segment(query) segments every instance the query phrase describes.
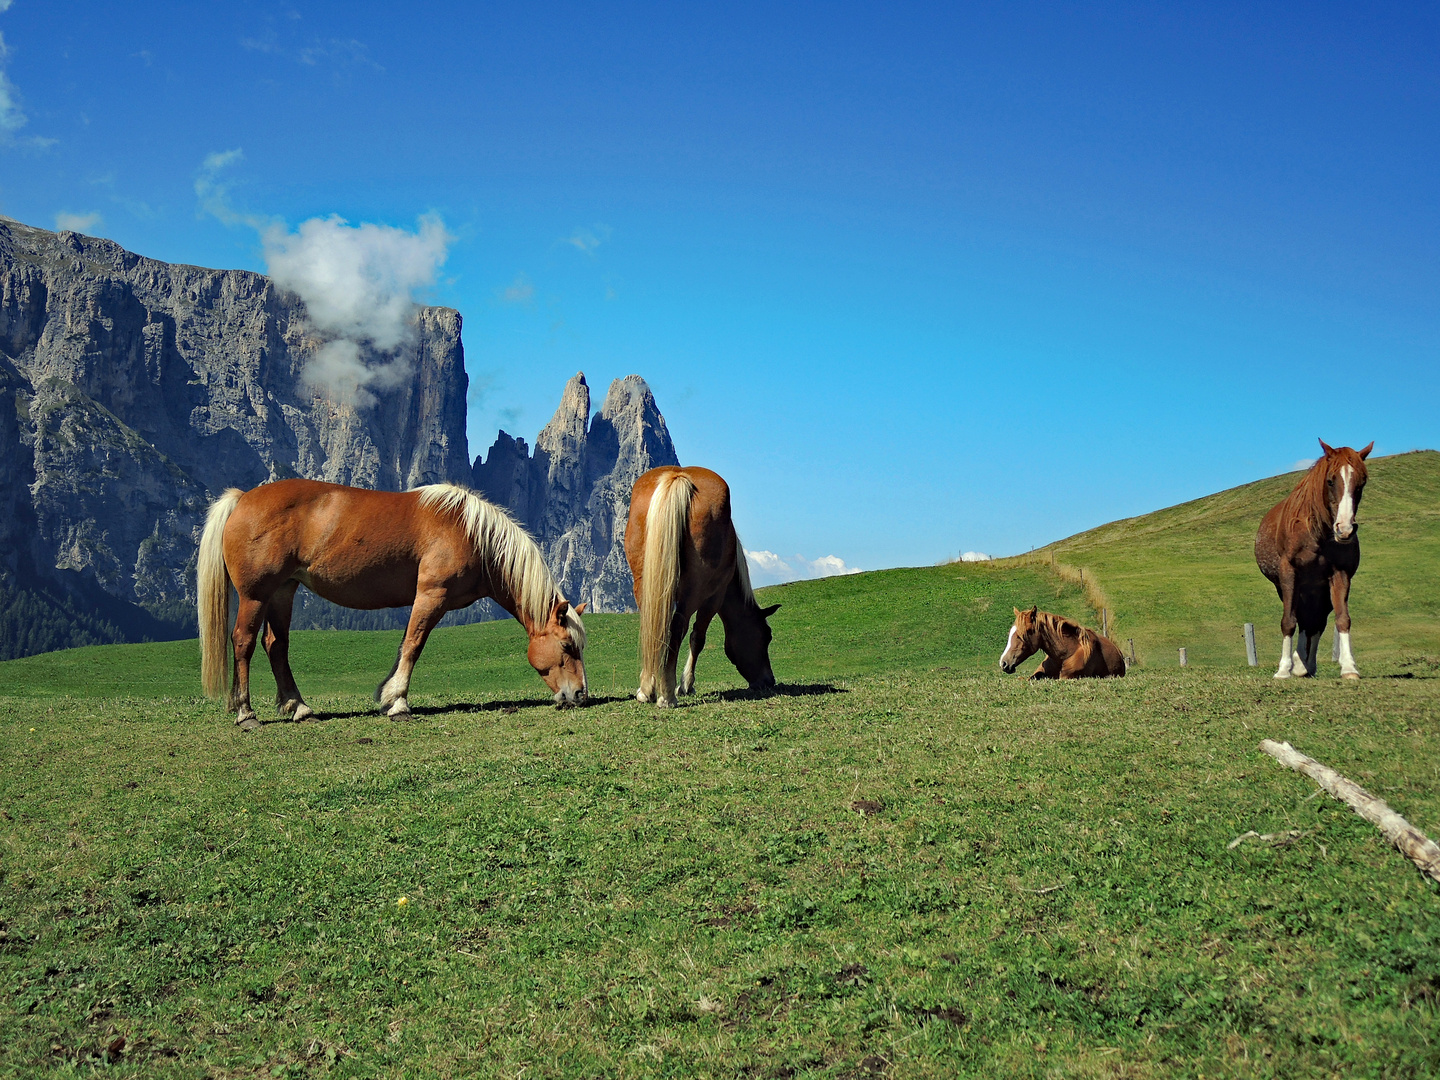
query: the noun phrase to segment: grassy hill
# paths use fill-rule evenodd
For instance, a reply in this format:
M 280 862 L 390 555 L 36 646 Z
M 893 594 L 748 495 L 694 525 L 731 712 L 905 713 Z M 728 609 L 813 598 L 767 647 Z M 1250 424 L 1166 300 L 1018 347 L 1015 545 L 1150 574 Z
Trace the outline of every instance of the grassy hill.
M 558 712 L 525 662 L 523 636 L 512 622 L 440 629 L 415 673 L 413 723 L 384 721 L 368 697 L 393 660 L 397 632 L 314 631 L 295 635 L 294 668 L 320 719 L 240 734 L 222 708 L 199 697 L 195 643 L 99 646 L 0 664 L 0 1076 L 237 1077 L 574 1077 L 1429 1076 L 1439 1072 L 1440 894 L 1358 817 L 1256 752 L 1261 736 L 1283 738 L 1377 791 L 1419 826 L 1440 834 L 1440 662 L 1370 664 L 1368 679 L 1274 682 L 1266 669 L 1142 668 L 1120 681 L 1032 685 L 995 668 L 1014 604 L 1084 609 L 1080 589 L 1041 565 L 974 564 L 862 575 L 774 588 L 778 695 L 743 693 L 716 637 L 700 668 L 700 695 L 665 713 L 634 702 L 636 619 L 625 615 L 587 618 L 592 706 Z M 257 705 L 272 692 L 257 660 Z
M 1167 509 L 1089 530 L 1004 564 L 1013 565 L 1055 561 L 1071 579 L 1083 568 L 1093 606 L 1109 606 L 1116 639 L 1134 638 L 1141 662 L 1166 666 L 1176 665 L 1178 646 L 1186 646 L 1190 662 L 1222 669 L 1245 665 L 1243 623 L 1255 623 L 1261 666 L 1278 662 L 1280 603 L 1271 584 L 1258 572 L 1253 559 L 1254 536 L 1263 514 L 1293 488 L 1299 472 L 1259 481 Z M 1360 513 L 1362 564 L 1352 586 L 1353 645 L 1361 672 L 1408 656 L 1440 654 L 1440 452 L 1423 451 L 1372 459 Z M 1333 621 L 1320 654 L 1328 665 Z

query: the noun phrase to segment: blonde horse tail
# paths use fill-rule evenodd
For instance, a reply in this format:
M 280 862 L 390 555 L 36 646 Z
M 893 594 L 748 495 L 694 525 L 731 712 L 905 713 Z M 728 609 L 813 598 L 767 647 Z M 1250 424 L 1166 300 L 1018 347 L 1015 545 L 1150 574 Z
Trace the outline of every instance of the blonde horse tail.
M 244 491 L 232 488 L 226 490 L 209 508 L 198 551 L 197 590 L 197 608 L 201 653 L 202 683 L 206 695 L 213 698 L 223 697 L 229 689 L 230 611 L 230 576 L 224 560 L 223 533 L 227 522 Z
M 686 475 L 676 472 L 662 476 L 653 491 L 646 518 L 641 606 L 641 652 L 642 672 L 660 678 L 663 661 L 669 645 L 669 635 L 680 574 L 680 555 L 684 533 L 688 526 L 689 508 L 695 485 Z

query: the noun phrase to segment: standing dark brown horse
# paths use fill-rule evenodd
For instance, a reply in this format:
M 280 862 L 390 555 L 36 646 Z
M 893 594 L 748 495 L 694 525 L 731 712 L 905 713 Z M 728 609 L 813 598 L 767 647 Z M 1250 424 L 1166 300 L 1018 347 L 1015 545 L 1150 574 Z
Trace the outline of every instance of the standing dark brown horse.
M 1359 679 L 1351 648 L 1348 600 L 1351 579 L 1358 569 L 1360 554 L 1356 516 L 1367 479 L 1366 461 L 1374 441 L 1358 452 L 1348 447 L 1333 448 L 1320 441 L 1324 456 L 1311 466 L 1289 495 L 1264 516 L 1255 541 L 1255 558 L 1260 571 L 1275 585 L 1283 606 L 1281 629 L 1283 641 L 1276 679 L 1316 674 L 1318 645 L 1331 611 L 1335 610 L 1342 678 Z
M 428 637 L 445 613 L 490 596 L 523 625 L 529 636 L 528 659 L 561 704 L 579 704 L 585 699 L 583 604 L 572 608 L 559 591 L 535 542 L 505 512 L 464 488 L 440 483 L 404 493 L 365 490 L 307 480 L 285 480 L 244 492 L 231 488 L 211 505 L 199 547 L 198 586 L 203 685 L 211 697 L 226 694 L 243 730 L 260 727 L 250 701 L 249 664 L 263 624 L 264 646 L 276 679 L 278 708 L 298 721 L 314 714 L 301 697 L 287 658 L 293 596 L 301 584 L 338 605 L 362 610 L 414 605 L 392 674 L 377 688 L 376 698 L 392 719 L 409 719 L 407 695 L 412 671 Z M 230 635 L 229 602 L 232 582 L 239 598 L 238 615 Z M 228 633 L 234 646 L 233 684 L 226 669 Z
M 725 630 L 724 652 L 753 689 L 767 689 L 776 685 L 767 652 L 772 636 L 767 620 L 780 605 L 759 608 L 751 587 L 745 555 L 731 521 L 729 485 L 708 468 L 665 466 L 643 474 L 633 487 L 625 539 L 626 556 L 634 578 L 634 593 L 641 617 L 641 677 L 636 699 L 668 708 L 676 704 L 678 647 L 693 616 L 688 660 L 677 690 L 681 695 L 693 693 L 696 662 L 704 646 L 709 623 L 718 612 Z
M 1044 651 L 1047 657 L 1029 678 L 1034 679 L 1070 679 L 1092 677 L 1124 677 L 1126 669 L 1124 658 L 1118 647 L 1107 638 L 1062 616 L 1040 611 L 1033 605 L 1028 611 L 1014 608 L 1015 618 L 999 665 L 1007 673 L 1014 673 L 1019 664 L 1037 651 Z

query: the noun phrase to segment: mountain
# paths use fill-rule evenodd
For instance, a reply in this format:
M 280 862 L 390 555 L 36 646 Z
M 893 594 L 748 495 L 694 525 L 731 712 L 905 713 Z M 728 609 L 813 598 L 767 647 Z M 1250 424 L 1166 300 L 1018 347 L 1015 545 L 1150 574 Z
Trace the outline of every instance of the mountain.
M 309 328 L 303 303 L 258 273 L 167 264 L 130 253 L 112 242 L 69 232 L 51 233 L 0 217 L 0 657 L 67 645 L 193 635 L 193 566 L 196 537 L 210 496 L 229 486 L 248 488 L 280 477 L 303 476 L 370 487 L 400 489 L 434 481 L 470 482 L 465 425 L 467 380 L 458 312 L 444 308 L 417 308 L 410 341 L 400 349 L 414 376 L 402 385 L 375 391 L 376 405 L 363 410 L 319 397 L 299 376 L 323 341 Z
M 473 486 L 492 501 L 508 507 L 536 538 L 565 593 L 574 603 L 587 602 L 595 612 L 635 611 L 631 577 L 622 546 L 634 480 L 652 467 L 679 464 L 669 432 L 647 384 L 638 374 L 613 381 L 600 412 L 591 419 L 590 391 L 582 372 L 569 379 L 556 412 L 537 438 L 533 457 L 524 441 L 500 431 L 486 458 L 477 457 L 473 466 Z
M 393 388 L 372 387 L 373 405 L 335 404 L 306 384 L 301 372 L 326 342 L 310 325 L 304 303 L 261 274 L 168 264 L 134 254 L 105 239 L 37 229 L 0 216 L 0 659 L 77 645 L 193 636 L 195 547 L 209 500 L 221 491 L 296 475 L 392 491 L 440 481 L 474 485 L 508 507 L 535 534 L 567 596 L 608 612 L 634 608 L 622 541 L 631 484 L 646 468 L 678 461 L 649 386 L 637 375 L 615 381 L 595 418 L 583 374 L 569 380 L 555 416 L 538 436 L 533 458 L 524 441 L 501 432 L 487 459 L 470 463 L 466 435 L 466 378 L 459 312 L 441 307 L 415 308 L 409 340 L 395 352 L 364 359 L 404 364 L 412 377 Z M 294 628 L 378 629 L 404 626 L 409 609 L 349 612 L 300 590 Z M 452 624 L 500 616 L 499 609 L 484 603 L 446 617 Z

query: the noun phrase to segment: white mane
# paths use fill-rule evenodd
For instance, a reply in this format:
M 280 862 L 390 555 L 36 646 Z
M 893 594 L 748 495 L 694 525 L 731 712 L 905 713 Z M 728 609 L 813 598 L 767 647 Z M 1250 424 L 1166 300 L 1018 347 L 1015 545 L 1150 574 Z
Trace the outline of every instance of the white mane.
M 536 629 L 544 626 L 556 601 L 564 599 L 535 542 L 504 508 L 494 505 L 468 489 L 453 484 L 433 484 L 418 488 L 421 506 L 431 509 L 438 515 L 455 514 L 463 525 L 467 536 L 477 549 L 488 554 L 518 609 Z M 565 616 L 574 646 L 583 652 L 586 632 L 572 605 Z

